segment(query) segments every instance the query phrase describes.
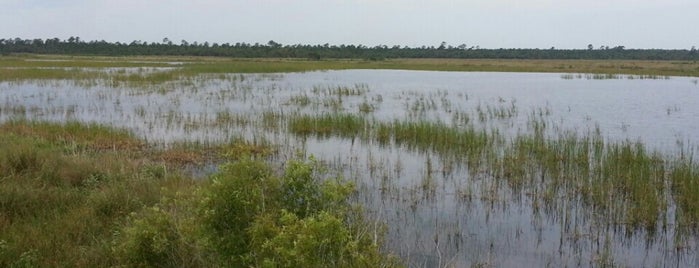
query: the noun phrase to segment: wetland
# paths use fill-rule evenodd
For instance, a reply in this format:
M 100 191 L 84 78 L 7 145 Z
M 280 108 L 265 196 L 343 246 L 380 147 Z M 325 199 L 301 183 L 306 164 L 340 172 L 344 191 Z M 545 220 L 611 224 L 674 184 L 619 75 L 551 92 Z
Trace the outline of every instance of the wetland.
M 293 161 L 309 161 L 325 170 L 319 181 L 339 180 L 354 187 L 346 202 L 362 208 L 363 215 L 343 214 L 331 216 L 372 226 L 356 234 L 371 234 L 374 246 L 391 258 L 372 261 L 415 267 L 569 267 L 573 266 L 688 267 L 699 265 L 699 166 L 694 156 L 699 150 L 699 88 L 696 77 L 669 76 L 677 73 L 640 71 L 627 74 L 587 72 L 584 68 L 561 71 L 530 68 L 530 72 L 496 72 L 497 60 L 480 69 L 395 70 L 387 63 L 351 63 L 352 68 L 318 68 L 307 65 L 323 63 L 283 61 L 269 70 L 267 63 L 213 59 L 175 59 L 50 61 L 13 59 L 0 65 L 0 117 L 4 138 L 3 191 L 21 199 L 22 189 L 34 189 L 34 198 L 52 197 L 53 202 L 99 202 L 107 211 L 121 205 L 103 225 L 92 227 L 108 241 L 116 229 L 128 235 L 157 217 L 137 215 L 181 215 L 192 209 L 196 194 L 211 186 L 212 195 L 229 189 L 206 185 L 220 178 L 220 173 L 255 165 L 238 159 L 242 155 L 254 155 L 281 173 L 305 170 Z M 6 194 L 2 202 L 2 258 L 21 257 L 50 266 L 56 244 L 26 243 L 17 236 L 41 232 L 17 225 L 24 220 L 41 227 L 42 218 L 22 219 L 39 201 L 22 207 Z M 88 170 L 85 176 L 61 170 L 58 163 L 41 162 L 37 185 L 19 180 L 38 158 L 60 154 L 70 163 Z M 53 193 L 45 184 L 53 179 L 81 186 L 70 195 L 80 195 L 87 188 L 95 192 L 78 201 Z M 109 181 L 123 179 L 144 197 L 135 203 L 127 197 L 128 186 L 98 186 L 115 172 Z M 107 256 L 132 244 L 117 239 L 100 244 Z M 173 217 L 180 235 L 198 232 L 181 227 L 196 222 L 196 215 L 184 220 Z M 22 158 L 27 149 L 16 144 L 38 141 L 38 152 Z M 95 251 L 89 244 L 75 245 L 77 253 L 66 260 Z M 321 212 L 308 220 L 314 222 L 331 217 Z M 272 230 L 249 227 L 250 236 Z M 78 207 L 76 217 L 88 215 L 88 208 Z M 78 237 L 83 229 L 73 225 L 68 227 Z M 43 151 L 58 139 L 60 148 Z M 130 163 L 103 167 L 95 162 L 122 163 Z M 112 204 L 106 201 L 110 195 L 120 198 Z M 147 184 L 143 178 L 161 178 Z M 206 253 L 205 243 L 195 248 Z M 371 67 L 386 64 L 388 69 Z M 462 66 L 454 63 L 439 66 Z

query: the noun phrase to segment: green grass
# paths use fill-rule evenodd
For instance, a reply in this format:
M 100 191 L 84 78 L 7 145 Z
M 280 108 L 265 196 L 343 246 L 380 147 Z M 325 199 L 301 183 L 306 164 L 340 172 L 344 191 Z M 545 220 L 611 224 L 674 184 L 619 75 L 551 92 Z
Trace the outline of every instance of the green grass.
M 685 230 L 685 232 L 691 233 L 696 232 L 699 227 L 699 165 L 695 164 L 692 157 L 679 158 L 673 163 L 670 171 L 671 187 L 674 194 L 674 199 L 679 208 L 678 222 Z
M 135 137 L 125 130 L 119 130 L 96 124 L 87 124 L 76 122 L 68 122 L 64 124 L 58 124 L 45 122 L 29 121 L 11 121 L 0 125 L 0 131 L 18 136 L 33 137 L 55 144 L 98 150 L 103 149 L 136 150 L 145 146 L 144 142 Z
M 323 137 L 337 136 L 344 137 L 352 137 L 360 135 L 368 124 L 364 118 L 356 115 L 331 113 L 319 116 L 303 115 L 292 118 L 289 122 L 289 130 L 293 133 L 300 135 L 313 135 Z
M 13 121 L 0 125 L 0 267 L 218 267 L 240 264 L 259 266 L 278 265 L 304 267 L 321 267 L 332 262 L 341 267 L 399 266 L 395 259 L 380 252 L 375 230 L 368 231 L 360 210 L 347 203 L 354 187 L 339 180 L 321 181 L 315 166 L 303 161 L 288 162 L 285 174 L 277 175 L 263 159 L 275 151 L 265 142 L 253 143 L 238 139 L 215 148 L 184 144 L 163 150 L 148 146 L 125 131 L 93 124 L 71 123 L 60 124 L 41 122 Z M 190 160 L 205 157 L 210 152 L 230 161 L 210 180 L 195 180 L 184 175 L 182 168 Z M 297 245 L 303 247 L 303 252 L 297 252 Z
M 18 265 L 18 261 L 31 262 L 29 266 L 112 266 L 114 259 L 109 252 L 109 238 L 118 225 L 130 213 L 157 202 L 161 197 L 187 183 L 173 173 L 159 178 L 150 173 L 151 165 L 140 161 L 136 139 L 123 132 L 93 125 L 68 124 L 64 126 L 45 123 L 11 122 L 0 126 L 0 175 L 2 182 L 0 189 L 0 239 L 4 244 L 0 254 L 0 266 Z
M 442 123 L 437 123 L 423 120 L 415 122 L 411 121 L 396 121 L 389 123 L 372 121 L 360 115 L 331 113 L 318 116 L 304 115 L 289 118 L 289 131 L 298 135 L 313 135 L 321 137 L 336 136 L 346 138 L 358 138 L 371 139 L 385 145 L 392 143 L 416 150 L 437 152 L 446 157 L 471 158 L 476 160 L 497 141 L 497 137 L 490 135 L 485 131 L 477 130 L 471 127 L 463 128 L 455 128 Z

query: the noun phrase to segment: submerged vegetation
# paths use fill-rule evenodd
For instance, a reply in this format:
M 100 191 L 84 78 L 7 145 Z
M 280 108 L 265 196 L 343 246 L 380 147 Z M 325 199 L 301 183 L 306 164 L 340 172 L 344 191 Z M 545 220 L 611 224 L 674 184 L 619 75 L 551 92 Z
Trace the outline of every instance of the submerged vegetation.
M 648 150 L 641 143 L 625 142 L 617 143 L 607 142 L 597 133 L 581 136 L 574 134 L 562 134 L 556 138 L 545 135 L 544 122 L 534 118 L 529 124 L 535 129 L 534 133 L 517 135 L 509 143 L 496 131 L 475 130 L 471 127 L 461 128 L 425 121 L 383 123 L 370 121 L 358 115 L 341 114 L 343 115 L 303 116 L 289 119 L 289 130 L 298 135 L 338 136 L 345 138 L 359 138 L 384 144 L 390 143 L 421 151 L 436 153 L 446 159 L 456 159 L 464 161 L 472 172 L 483 172 L 497 180 L 504 180 L 514 191 L 527 193 L 537 207 L 547 205 L 547 210 L 560 211 L 557 204 L 563 199 L 579 200 L 582 205 L 589 206 L 597 219 L 606 224 L 625 228 L 629 233 L 639 228 L 651 233 L 659 229 L 666 230 L 670 224 L 687 233 L 696 232 L 698 202 L 696 196 L 699 165 L 690 158 L 680 155 L 667 157 Z M 676 220 L 667 216 L 668 203 L 674 200 L 679 203 Z M 672 184 L 672 192 L 665 188 Z

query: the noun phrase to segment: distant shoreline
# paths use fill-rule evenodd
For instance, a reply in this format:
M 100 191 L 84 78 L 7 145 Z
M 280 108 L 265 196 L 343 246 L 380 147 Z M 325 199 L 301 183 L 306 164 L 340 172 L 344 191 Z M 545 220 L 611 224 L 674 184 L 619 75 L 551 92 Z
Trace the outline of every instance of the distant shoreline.
M 324 59 L 320 60 L 275 58 L 244 58 L 180 56 L 125 56 L 121 57 L 24 54 L 0 56 L 0 66 L 3 80 L 28 79 L 61 79 L 65 76 L 59 71 L 48 74 L 44 72 L 38 75 L 25 69 L 56 68 L 96 68 L 119 67 L 180 67 L 172 71 L 180 75 L 194 75 L 204 73 L 252 73 L 297 72 L 321 70 L 364 69 L 386 69 L 440 71 L 527 72 L 556 73 L 575 73 L 641 75 L 674 76 L 699 77 L 699 63 L 695 61 L 610 60 L 542 60 L 520 59 L 396 59 L 374 60 L 350 59 Z M 11 70 L 7 68 L 24 68 L 26 71 Z

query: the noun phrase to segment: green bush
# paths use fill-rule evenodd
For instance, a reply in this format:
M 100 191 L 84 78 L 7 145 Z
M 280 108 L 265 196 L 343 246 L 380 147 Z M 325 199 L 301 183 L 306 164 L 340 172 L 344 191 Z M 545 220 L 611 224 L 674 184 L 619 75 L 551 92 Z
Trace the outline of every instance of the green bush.
M 354 189 L 353 185 L 330 179 L 322 180 L 317 164 L 313 161 L 289 161 L 282 177 L 275 177 L 265 163 L 248 159 L 223 165 L 221 172 L 212 177 L 213 183 L 202 192 L 204 196 L 202 206 L 204 232 L 224 262 L 223 266 L 284 267 L 325 267 L 329 266 L 358 267 L 397 266 L 394 259 L 381 254 L 373 236 L 376 232 L 369 230 L 359 210 L 353 209 L 348 200 Z
M 390 264 L 389 260 L 382 257 L 379 252 L 377 246 L 369 242 L 368 237 L 353 233 L 344 220 L 326 211 L 322 211 L 314 215 L 303 218 L 299 218 L 293 213 L 283 210 L 276 221 L 269 218 L 260 218 L 253 225 L 250 230 L 251 235 L 254 242 L 250 253 L 254 260 L 254 266 L 263 267 L 375 267 Z
M 277 187 L 276 179 L 271 176 L 271 171 L 265 163 L 248 159 L 241 160 L 223 165 L 220 172 L 212 177 L 212 184 L 204 193 L 202 200 L 203 226 L 217 252 L 222 256 L 227 265 L 242 266 L 248 252 L 249 238 L 246 231 L 257 215 L 263 214 L 266 209 L 274 204 Z
M 116 233 L 115 245 L 113 251 L 120 261 L 131 266 L 146 267 L 180 267 L 187 263 L 188 255 L 192 255 L 192 250 L 190 249 L 168 213 L 156 206 L 147 209 L 141 213 L 132 215 L 133 219 L 130 225 L 126 227 L 120 232 Z

